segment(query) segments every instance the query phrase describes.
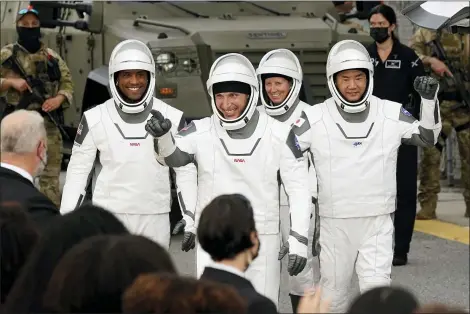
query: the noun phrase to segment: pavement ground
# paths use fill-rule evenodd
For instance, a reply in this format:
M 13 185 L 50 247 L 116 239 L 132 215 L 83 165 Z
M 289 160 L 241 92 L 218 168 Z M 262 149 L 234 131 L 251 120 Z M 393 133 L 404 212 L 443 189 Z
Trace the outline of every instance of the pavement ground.
M 424 221 L 416 221 L 415 230 L 410 252 L 408 266 L 392 267 L 392 285 L 398 285 L 409 289 L 414 293 L 421 303 L 438 302 L 470 310 L 469 293 L 469 219 L 464 217 L 465 207 L 462 194 L 458 189 L 443 189 L 439 196 L 437 211 L 438 220 Z M 181 275 L 195 276 L 195 251 L 185 252 L 180 250 L 182 235 L 172 236 L 169 252 Z M 281 289 L 279 307 L 281 313 L 292 313 L 288 291 L 288 273 L 283 270 L 281 279 Z M 359 294 L 357 278 L 353 278 L 351 289 L 353 295 Z M 283 259 L 282 270 L 287 269 L 286 258 Z M 65 179 L 65 173 L 62 173 L 61 178 L 62 185 Z

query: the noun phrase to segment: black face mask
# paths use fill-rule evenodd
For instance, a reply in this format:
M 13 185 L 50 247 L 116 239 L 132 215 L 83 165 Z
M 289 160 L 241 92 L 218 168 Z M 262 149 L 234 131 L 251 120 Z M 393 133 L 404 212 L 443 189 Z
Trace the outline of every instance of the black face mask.
M 35 53 L 39 50 L 41 45 L 40 40 L 41 35 L 40 31 L 40 27 L 29 28 L 27 27 L 21 27 L 17 26 L 18 39 L 18 43 L 31 53 Z
M 252 259 L 251 263 L 246 265 L 245 267 L 245 271 L 246 271 L 254 260 L 259 256 L 260 248 L 261 243 L 260 242 L 258 237 L 257 236 L 258 242 L 258 247 L 256 253 L 252 254 L 251 259 Z
M 370 35 L 376 42 L 381 43 L 385 42 L 389 37 L 388 31 L 388 27 L 377 27 L 375 28 L 370 28 Z

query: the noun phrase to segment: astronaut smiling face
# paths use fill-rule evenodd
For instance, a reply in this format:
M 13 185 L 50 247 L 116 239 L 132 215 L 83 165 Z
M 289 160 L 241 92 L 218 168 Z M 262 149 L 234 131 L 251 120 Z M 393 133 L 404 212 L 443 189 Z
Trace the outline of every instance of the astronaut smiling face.
M 222 113 L 225 119 L 230 120 L 238 119 L 246 107 L 248 99 L 248 95 L 243 93 L 233 92 L 224 92 L 215 94 L 215 101 L 217 109 Z
M 137 101 L 141 100 L 147 89 L 148 85 L 148 72 L 144 70 L 123 70 L 118 73 L 117 79 L 117 83 L 119 91 L 128 99 L 132 101 Z
M 282 77 L 269 77 L 264 80 L 264 85 L 266 93 L 273 104 L 281 104 L 285 100 L 289 93 L 291 86 L 290 82 L 286 79 Z
M 339 72 L 336 76 L 335 83 L 339 91 L 344 98 L 349 102 L 356 102 L 360 100 L 364 94 L 366 90 L 368 81 L 367 76 L 364 71 L 353 69 Z

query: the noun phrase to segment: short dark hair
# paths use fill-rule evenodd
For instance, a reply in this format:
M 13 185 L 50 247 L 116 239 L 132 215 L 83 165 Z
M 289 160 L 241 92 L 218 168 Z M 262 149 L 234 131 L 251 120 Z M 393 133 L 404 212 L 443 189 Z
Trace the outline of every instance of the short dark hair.
M 98 235 L 86 239 L 69 250 L 57 265 L 48 284 L 47 290 L 44 294 L 44 309 L 48 312 L 71 313 L 121 313 L 121 297 L 125 290 L 139 275 L 144 273 L 163 272 L 176 273 L 176 269 L 168 252 L 160 245 L 143 236 L 135 235 Z
M 247 309 L 246 301 L 242 298 L 232 286 L 225 284 L 213 281 L 198 280 L 190 277 L 180 277 L 174 274 L 162 273 L 156 274 L 151 273 L 141 275 L 131 284 L 123 294 L 122 299 L 123 304 L 121 313 L 216 313 L 237 314 L 246 313 Z
M 90 204 L 86 204 L 73 211 L 62 216 L 54 217 L 51 222 L 41 235 L 40 239 L 32 251 L 14 284 L 9 294 L 5 303 L 5 311 L 13 313 L 37 313 L 42 311 L 42 298 L 54 269 L 65 253 L 74 246 L 84 240 L 95 235 L 106 234 L 128 234 L 126 227 L 109 211 L 101 207 Z
M 230 195 L 221 195 L 212 200 L 203 210 L 198 224 L 197 235 L 200 245 L 211 257 L 215 261 L 219 261 L 233 258 L 241 252 L 253 246 L 250 235 L 254 231 L 256 232 L 253 209 L 249 200 L 241 194 L 232 194 Z

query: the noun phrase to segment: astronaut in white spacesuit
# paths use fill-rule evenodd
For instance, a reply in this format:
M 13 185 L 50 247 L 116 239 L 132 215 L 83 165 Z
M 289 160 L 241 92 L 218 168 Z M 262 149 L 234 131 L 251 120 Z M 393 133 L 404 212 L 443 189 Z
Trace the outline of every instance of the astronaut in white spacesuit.
M 345 313 L 349 302 L 349 286 L 355 269 L 358 276 L 361 293 L 376 286 L 389 286 L 393 254 L 393 225 L 391 213 L 395 212 L 397 151 L 401 143 L 423 146 L 434 146 L 441 128 L 441 123 L 437 95 L 439 86 L 437 80 L 429 77 L 418 77 L 413 85 L 421 97 L 421 119 L 418 121 L 398 103 L 380 99 L 372 95 L 373 85 L 373 67 L 367 50 L 358 42 L 351 40 L 343 40 L 334 45 L 330 51 L 327 62 L 327 74 L 328 84 L 332 97 L 303 111 L 300 119 L 294 123 L 293 129 L 303 150 L 310 150 L 313 157 L 319 185 L 320 237 L 320 247 L 321 282 L 324 297 L 331 299 L 331 312 Z
M 258 106 L 258 109 L 266 113 L 275 119 L 289 126 L 291 126 L 300 116 L 303 110 L 311 106 L 300 100 L 299 95 L 302 86 L 303 76 L 303 72 L 299 61 L 293 52 L 287 49 L 276 49 L 269 52 L 263 56 L 257 69 L 258 80 L 260 85 L 260 95 L 262 106 Z M 314 237 L 315 231 L 318 237 L 319 230 L 318 210 L 317 201 L 317 185 L 316 174 L 309 153 L 305 153 L 309 159 L 309 175 L 312 200 L 312 217 L 310 221 L 309 234 L 309 243 L 312 243 L 312 250 L 308 250 L 308 255 L 307 264 L 303 271 L 296 276 L 289 276 L 290 296 L 293 312 L 296 312 L 300 298 L 304 293 L 306 289 L 310 289 L 314 287 L 314 276 L 319 277 L 318 255 L 319 251 L 318 238 Z M 290 228 L 290 220 L 288 214 L 289 204 L 284 188 L 281 188 L 280 202 L 281 214 L 281 233 L 284 244 L 280 252 L 279 259 L 282 259 L 286 254 L 288 246 L 287 238 Z
M 90 176 L 94 175 L 92 202 L 111 211 L 123 222 L 130 232 L 143 235 L 168 248 L 170 243 L 170 222 L 169 217 L 171 198 L 171 192 L 169 168 L 158 163 L 155 157 L 153 137 L 144 130 L 152 109 L 156 109 L 172 122 L 174 132 L 184 124 L 183 113 L 154 97 L 155 79 L 155 63 L 150 49 L 143 43 L 137 40 L 126 40 L 119 43 L 112 52 L 109 63 L 109 86 L 113 97 L 104 103 L 85 111 L 77 132 L 67 172 L 60 210 L 63 213 L 72 211 L 80 205 L 85 195 L 85 189 Z
M 256 225 L 259 235 L 261 249 L 257 258 L 253 260 L 254 256 L 247 258 L 247 271 L 245 275 L 253 284 L 257 291 L 271 299 L 277 307 L 280 281 L 280 263 L 278 256 L 280 246 L 279 223 L 279 186 L 277 177 L 279 172 L 290 200 L 292 224 L 289 240 L 289 257 L 288 270 L 290 275 L 297 275 L 306 266 L 311 197 L 308 186 L 307 161 L 299 149 L 295 136 L 289 127 L 255 109 L 259 98 L 258 83 L 255 70 L 249 60 L 240 54 L 230 53 L 220 57 L 212 64 L 207 85 L 214 114 L 210 117 L 194 121 L 173 137 L 170 131 L 171 122 L 155 110 L 153 118 L 148 122 L 146 128 L 158 141 L 157 152 L 163 163 L 171 167 L 178 167 L 193 163 L 197 163 L 197 171 L 192 182 L 178 182 L 178 189 L 182 192 L 185 233 L 183 247 L 189 248 L 194 247 L 194 237 L 189 231 L 193 231 L 203 208 L 218 195 L 238 193 L 248 198 L 253 205 Z M 210 256 L 197 245 L 197 278 L 211 261 Z

